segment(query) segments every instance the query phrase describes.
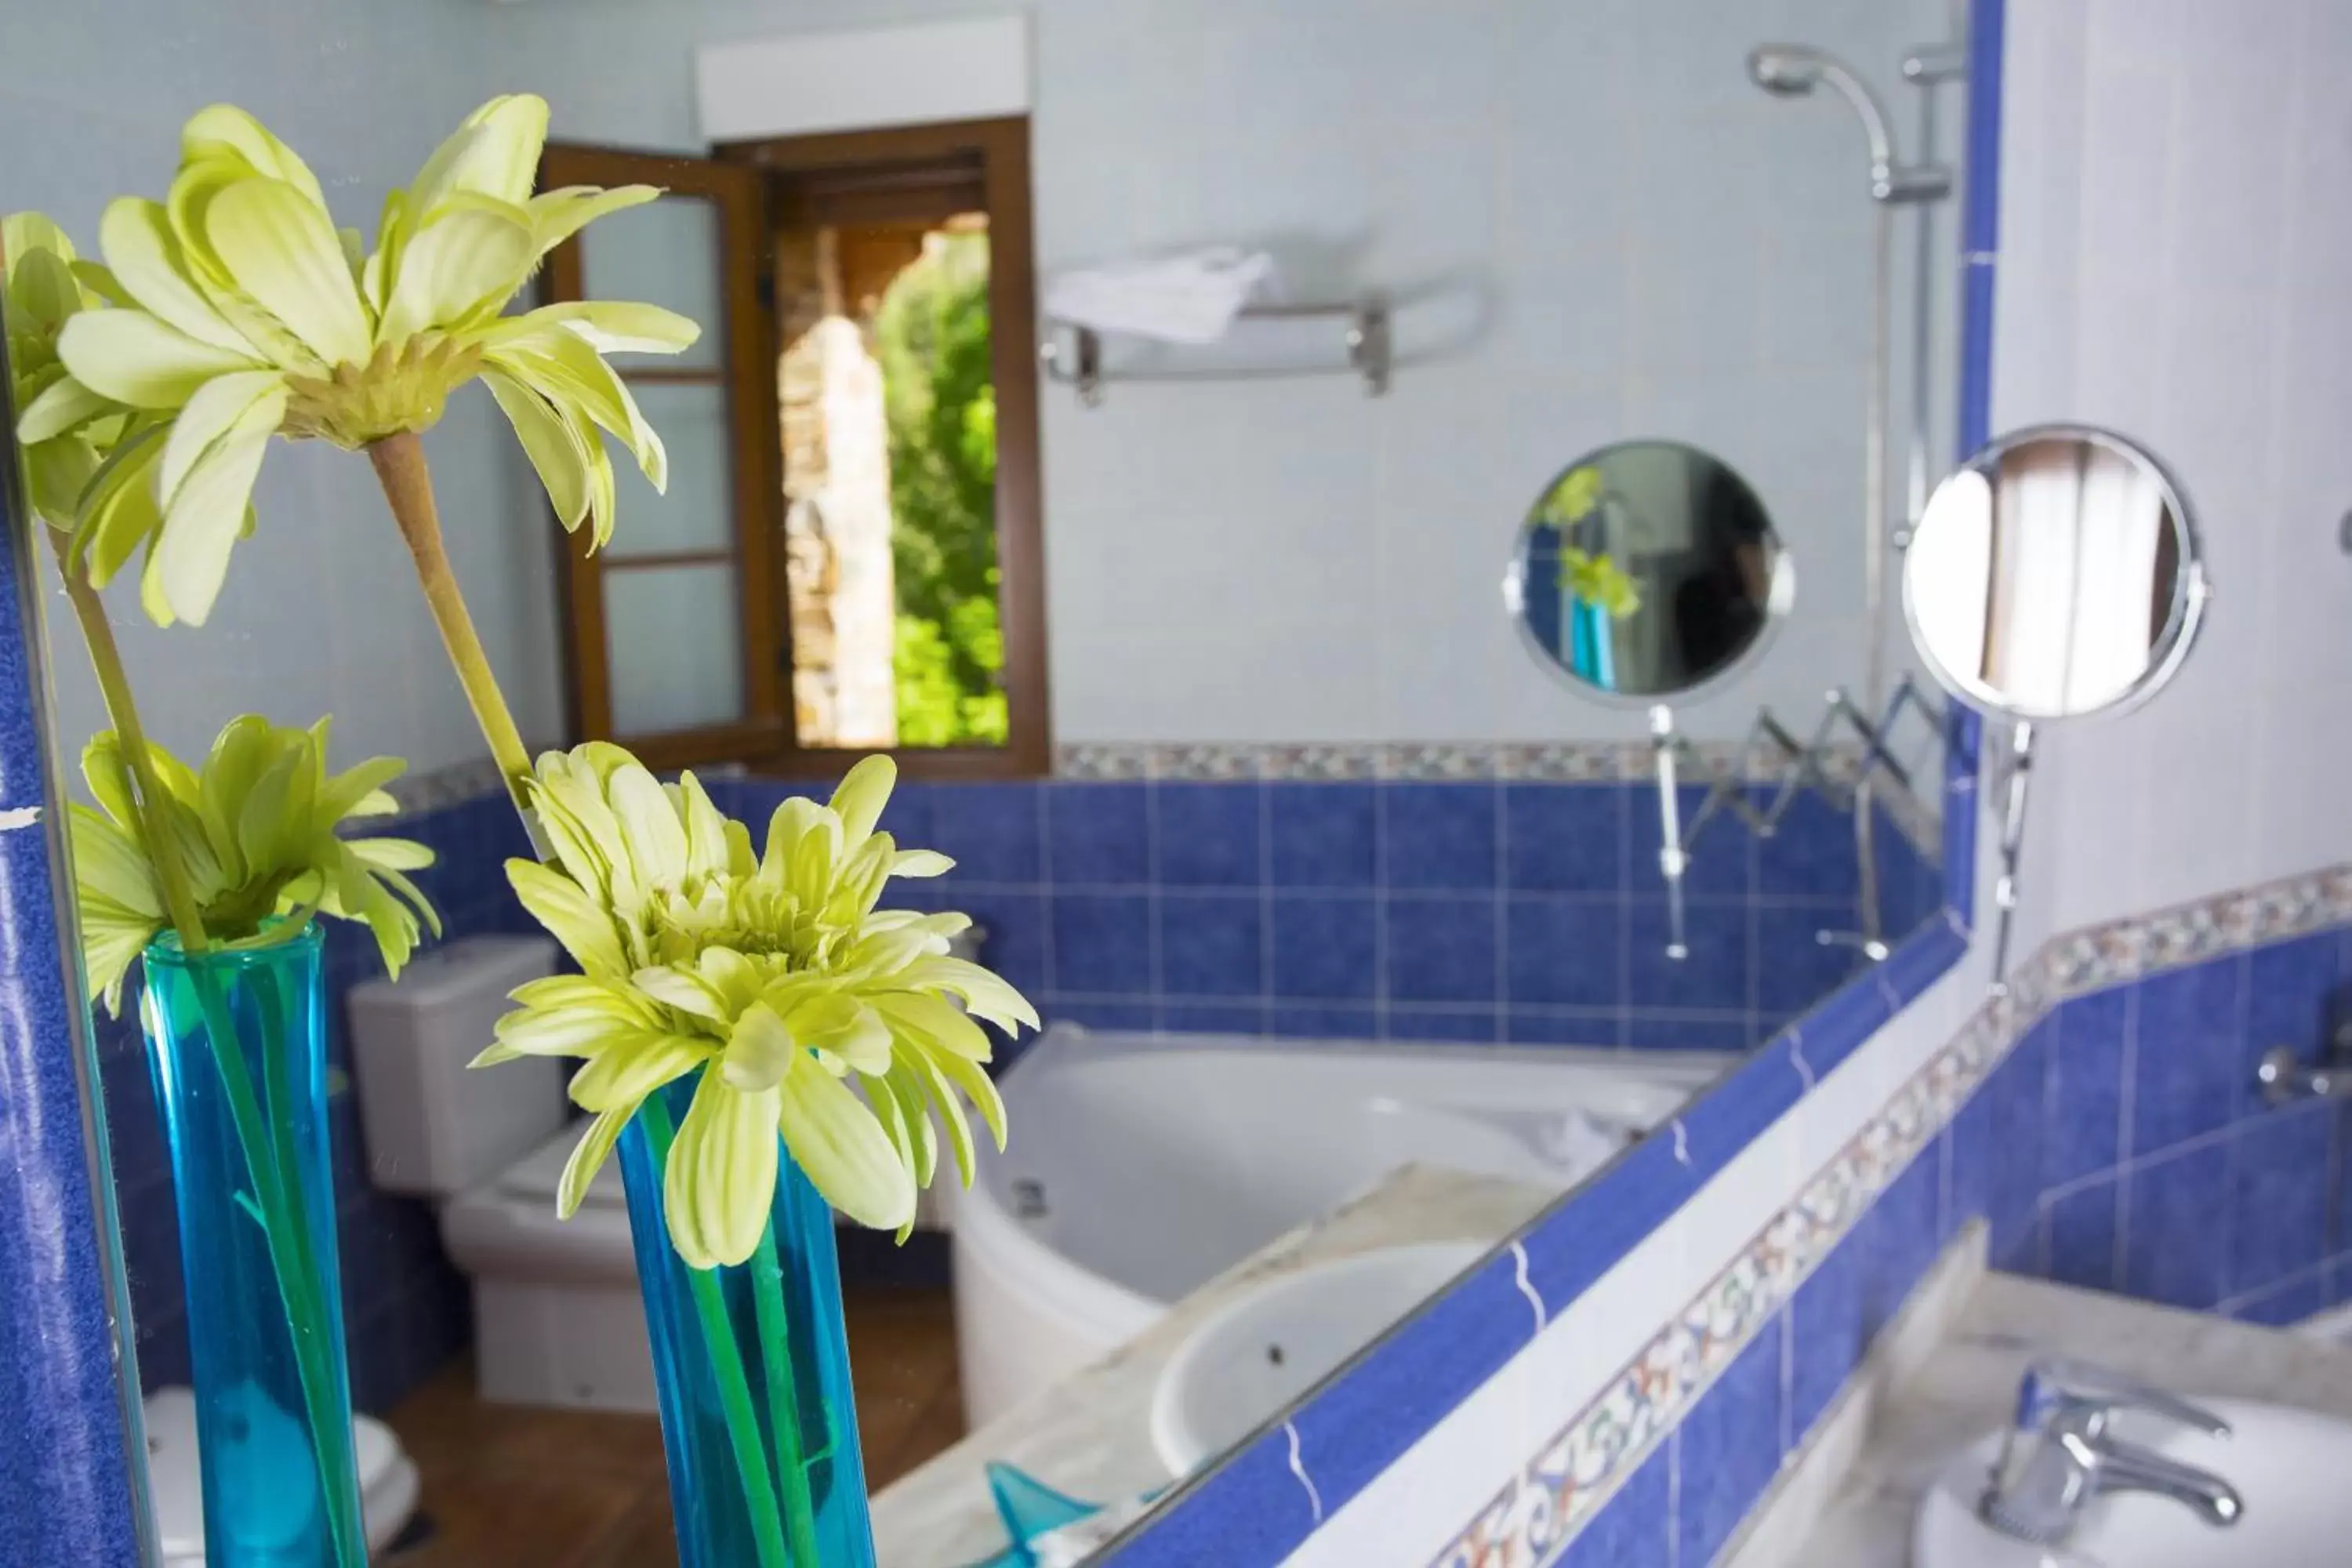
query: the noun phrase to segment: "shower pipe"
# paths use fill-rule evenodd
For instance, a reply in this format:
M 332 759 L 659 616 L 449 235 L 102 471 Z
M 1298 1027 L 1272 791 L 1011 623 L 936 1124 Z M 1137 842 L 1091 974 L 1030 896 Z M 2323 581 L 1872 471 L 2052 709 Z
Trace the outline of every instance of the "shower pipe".
M 1921 206 L 1919 273 L 1924 284 L 1914 301 L 1914 386 L 1911 519 L 1924 504 L 1927 437 L 1927 348 L 1931 340 L 1932 235 L 1926 206 L 1950 195 L 1951 171 L 1934 163 L 1933 87 L 1958 68 L 1957 52 L 1940 48 L 1917 50 L 1906 61 L 1906 76 L 1926 89 L 1921 163 L 1901 163 L 1884 106 L 1865 81 L 1836 57 L 1813 46 L 1792 42 L 1759 45 L 1747 58 L 1750 79 L 1778 98 L 1808 98 L 1824 84 L 1845 100 L 1861 122 L 1869 153 L 1868 193 L 1877 210 L 1874 231 L 1871 365 L 1864 428 L 1864 617 L 1867 629 L 1861 708 L 1876 721 L 1885 702 L 1885 555 L 1890 542 L 1885 526 L 1891 369 L 1894 208 Z M 1857 946 L 1873 963 L 1886 957 L 1875 849 L 1874 792 L 1872 770 L 1865 768 L 1855 793 L 1853 819 L 1858 865 L 1858 932 L 1820 931 L 1822 943 Z

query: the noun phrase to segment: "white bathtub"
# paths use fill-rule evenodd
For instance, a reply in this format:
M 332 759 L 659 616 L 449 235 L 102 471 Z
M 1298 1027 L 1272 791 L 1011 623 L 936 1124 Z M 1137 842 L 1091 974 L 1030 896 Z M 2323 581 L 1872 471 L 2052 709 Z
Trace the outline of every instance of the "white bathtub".
M 1332 1210 L 1409 1162 L 1568 1189 L 1597 1168 L 1623 1139 L 1660 1123 L 1726 1064 L 1718 1056 L 1443 1046 L 1316 1044 L 1232 1037 L 1098 1034 L 1057 1025 L 1029 1049 L 1002 1080 L 1013 1136 L 1004 1155 L 984 1147 L 972 1190 L 952 1195 L 955 1305 L 967 1418 L 976 1428 L 1127 1341 L 1177 1300 L 1287 1231 Z

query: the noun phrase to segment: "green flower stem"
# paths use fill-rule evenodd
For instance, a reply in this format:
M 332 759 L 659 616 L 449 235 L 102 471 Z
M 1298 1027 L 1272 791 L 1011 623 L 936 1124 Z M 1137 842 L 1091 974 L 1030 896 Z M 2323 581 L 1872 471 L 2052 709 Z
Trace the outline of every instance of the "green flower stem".
M 58 556 L 60 574 L 100 685 L 102 700 L 133 783 L 142 831 L 159 881 L 167 913 L 185 952 L 196 954 L 206 950 L 208 938 L 163 811 L 164 792 L 155 771 L 117 644 L 97 590 L 69 564 L 64 534 L 46 528 Z
M 551 853 L 524 790 L 532 772 L 530 754 L 499 689 L 444 547 L 431 478 L 419 436 L 404 431 L 372 443 L 366 449 L 390 508 L 414 558 L 417 577 L 450 659 L 503 779 L 529 833 L 538 859 L 545 861 Z
M 772 1215 L 762 1232 L 750 1267 L 772 1429 L 777 1449 L 777 1468 L 788 1535 L 801 1561 L 813 1564 L 819 1562 L 814 1504 L 809 1485 L 806 1457 L 790 1345 L 790 1333 Z
M 349 1426 L 334 1398 L 332 1357 L 341 1351 L 323 1331 L 323 1309 L 314 1291 L 319 1275 L 297 1199 L 288 1189 L 292 1168 L 289 1129 L 278 1129 L 287 1138 L 283 1147 L 273 1141 L 272 1125 L 257 1093 L 236 1037 L 233 1017 L 207 972 L 193 965 L 188 973 L 202 1011 L 237 1140 L 255 1186 L 255 1197 L 282 1302 L 309 1426 L 320 1458 L 317 1470 L 339 1568 L 366 1568 L 366 1547 L 350 1495 L 331 1479 L 341 1471 L 326 1461 L 351 1442 Z M 275 1008 L 263 1016 L 265 1061 L 285 1054 Z
M 812 1531 L 807 1555 L 797 1565 L 788 1554 L 784 1531 L 742 1354 L 734 1339 L 717 1270 L 687 1268 L 686 1272 L 742 1486 L 760 1568 L 818 1568 Z M 657 1091 L 644 1101 L 638 1114 L 646 1119 L 655 1169 L 666 1170 L 674 1135 L 669 1115 Z
M 352 1439 L 333 1397 L 332 1356 L 341 1352 L 320 1330 L 321 1309 L 313 1292 L 317 1268 L 299 1215 L 289 1201 L 284 1173 L 272 1148 L 270 1125 L 255 1093 L 226 1003 L 205 972 L 192 968 L 191 978 L 220 1070 L 230 1114 L 250 1175 L 283 1307 L 311 1436 L 322 1454 L 340 1454 Z M 48 530 L 66 589 L 99 682 L 102 700 L 131 779 L 143 837 L 172 924 L 185 952 L 193 956 L 209 951 L 209 940 L 163 812 L 164 791 L 156 773 L 117 643 L 96 590 L 69 564 L 61 534 Z M 365 1542 L 345 1489 L 329 1481 L 329 1467 L 321 1463 L 320 1481 L 340 1568 L 365 1568 Z

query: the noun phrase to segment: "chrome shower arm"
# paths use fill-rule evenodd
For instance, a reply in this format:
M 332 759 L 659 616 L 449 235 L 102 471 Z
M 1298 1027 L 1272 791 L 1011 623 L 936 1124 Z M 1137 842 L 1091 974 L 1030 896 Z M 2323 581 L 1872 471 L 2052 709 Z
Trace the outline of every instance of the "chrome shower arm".
M 1869 86 L 1835 57 L 1813 46 L 1791 43 L 1761 45 L 1748 54 L 1749 75 L 1760 87 L 1781 96 L 1803 96 L 1824 82 L 1846 99 L 1864 125 L 1871 161 L 1871 195 L 1882 202 L 1912 202 L 1935 199 L 1950 192 L 1950 171 L 1933 164 L 1904 165 L 1897 163 L 1893 135 L 1885 108 Z

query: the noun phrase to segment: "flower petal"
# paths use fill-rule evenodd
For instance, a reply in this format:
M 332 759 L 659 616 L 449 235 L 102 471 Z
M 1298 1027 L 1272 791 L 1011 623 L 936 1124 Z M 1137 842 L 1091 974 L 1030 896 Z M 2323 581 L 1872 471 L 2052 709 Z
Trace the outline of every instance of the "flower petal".
M 379 343 L 397 343 L 430 327 L 453 325 L 487 301 L 495 311 L 526 279 L 533 257 L 529 226 L 477 206 L 450 209 L 430 221 L 404 248 L 375 339 Z
M 166 410 L 179 408 L 204 383 L 217 374 L 257 368 L 256 359 L 197 342 L 144 310 L 110 309 L 80 312 L 67 322 L 58 338 L 58 351 L 70 374 L 93 390 L 131 407 Z
M 408 188 L 418 213 L 426 214 L 453 194 L 474 193 L 519 205 L 530 197 L 548 126 L 549 111 L 546 100 L 530 93 L 495 96 L 478 108 L 430 155 Z
M 845 774 L 828 804 L 843 821 L 845 851 L 856 850 L 872 833 L 898 780 L 896 763 L 888 755 L 878 753 L 861 760 Z
M 330 365 L 364 363 L 373 349 L 370 323 L 332 223 L 322 205 L 279 179 L 254 178 L 232 184 L 215 195 L 205 214 L 205 234 L 215 254 L 239 287 Z
M 790 1074 L 797 1059 L 806 1054 L 777 1012 L 762 1001 L 746 1008 L 735 1022 L 720 1063 L 728 1082 L 745 1092 L 775 1088 Z
M 539 863 L 517 858 L 506 862 L 509 882 L 528 911 L 562 944 L 571 956 L 592 974 L 625 973 L 629 970 L 612 916 L 571 879 Z
M 57 378 L 26 405 L 20 414 L 16 434 L 19 441 L 28 445 L 47 441 L 118 407 L 114 403 L 68 374 Z
M 541 480 L 557 517 L 567 531 L 575 531 L 587 512 L 590 500 L 589 456 L 572 422 L 564 418 L 535 391 L 502 373 L 487 369 L 480 378 L 509 422 Z
M 229 431 L 247 422 L 249 414 L 256 422 L 267 417 L 267 430 L 274 430 L 283 418 L 287 392 L 282 376 L 276 370 L 237 371 L 212 378 L 194 392 L 172 424 L 155 479 L 158 498 L 167 506 L 198 463 Z M 255 408 L 263 399 L 274 399 L 266 416 Z
M 254 350 L 216 310 L 193 279 L 180 245 L 173 234 L 168 211 L 161 203 L 136 197 L 121 197 L 108 205 L 100 226 L 100 245 L 116 284 L 143 309 L 191 338 L 230 353 L 250 355 Z
M 597 1113 L 633 1108 L 653 1091 L 684 1075 L 710 1056 L 710 1040 L 674 1034 L 644 1037 L 599 1054 L 572 1076 L 568 1090 L 573 1104 Z
M 623 301 L 564 301 L 543 306 L 499 325 L 492 341 L 531 334 L 551 324 L 560 325 L 585 342 L 599 353 L 676 353 L 693 344 L 700 337 L 700 328 L 688 317 L 655 305 Z
M 245 528 L 252 489 L 269 438 L 283 416 L 283 391 L 256 399 L 198 461 L 167 507 L 155 547 L 155 563 L 165 599 L 175 615 L 194 626 L 204 625 L 226 577 L 231 548 Z
M 676 887 L 687 874 L 688 840 L 679 815 L 655 777 L 639 764 L 615 772 L 607 783 L 607 792 L 631 860 L 642 883 L 649 887 Z
M 567 1162 L 561 1179 L 557 1196 L 559 1218 L 567 1219 L 576 1213 L 586 1195 L 595 1174 L 604 1163 L 638 1106 L 634 1104 L 595 1116 Z
M 657 187 L 639 184 L 604 189 L 593 186 L 567 186 L 531 196 L 528 204 L 536 254 L 541 256 L 599 217 L 658 199 L 662 193 Z
M 844 1082 L 810 1062 L 789 1074 L 781 1087 L 779 1126 L 791 1156 L 827 1201 L 849 1218 L 874 1228 L 894 1231 L 914 1216 L 916 1184 L 874 1110 Z
M 729 1086 L 720 1074 L 705 1071 L 670 1151 L 665 1174 L 665 1202 L 672 1244 L 690 1268 L 739 1265 L 750 1257 L 770 1220 L 779 1167 L 779 1093 L 774 1089 L 746 1094 Z
M 247 111 L 229 104 L 216 104 L 201 110 L 185 122 L 180 138 L 183 163 L 226 154 L 240 160 L 259 174 L 288 183 L 310 202 L 323 209 L 324 198 L 320 184 L 305 162 Z

